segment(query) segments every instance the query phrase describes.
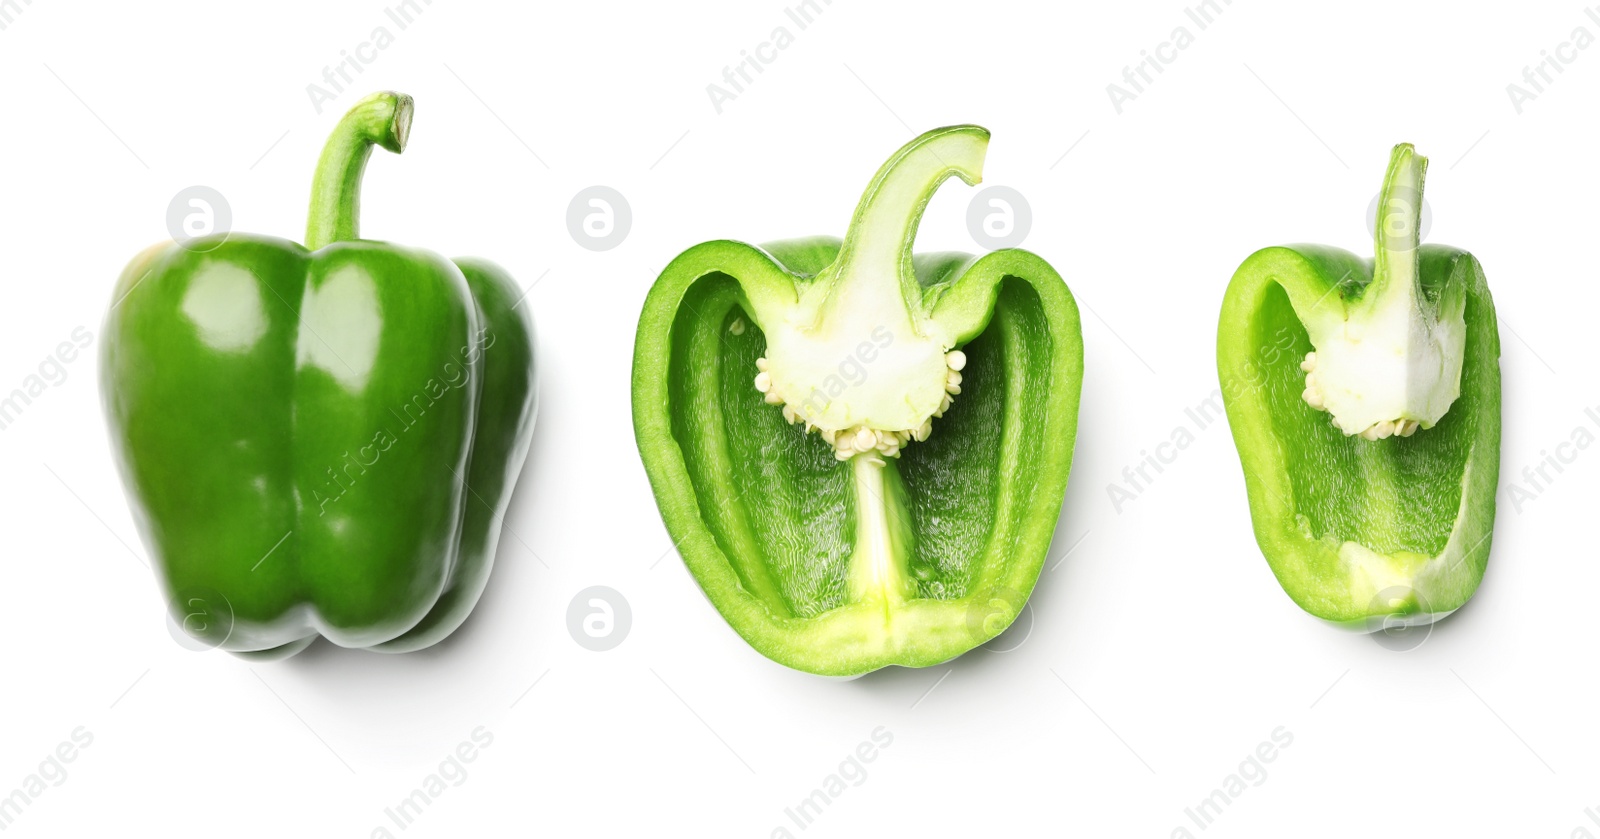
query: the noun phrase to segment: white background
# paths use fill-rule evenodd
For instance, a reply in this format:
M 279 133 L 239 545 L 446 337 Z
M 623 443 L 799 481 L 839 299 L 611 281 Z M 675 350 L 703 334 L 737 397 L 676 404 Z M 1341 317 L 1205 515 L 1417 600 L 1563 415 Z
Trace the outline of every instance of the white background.
M 0 435 L 5 552 L 0 581 L 0 795 L 8 793 L 80 725 L 94 740 L 6 835 L 366 836 L 379 825 L 408 836 L 544 835 L 855 836 L 991 834 L 1297 836 L 1403 835 L 1569 836 L 1597 803 L 1593 511 L 1600 454 L 1584 451 L 1535 498 L 1513 506 L 1508 489 L 1581 426 L 1600 397 L 1593 375 L 1595 124 L 1600 48 L 1566 51 L 1574 60 L 1518 115 L 1505 89 L 1581 27 L 1600 37 L 1579 3 L 1455 4 L 1233 2 L 1202 32 L 1175 2 L 1112 4 L 834 2 L 803 32 L 774 3 L 498 4 L 436 1 L 401 32 L 378 3 L 15 3 L 0 40 L 0 393 L 18 386 L 79 325 L 95 333 L 96 346 Z M 947 665 L 835 682 L 784 669 L 750 650 L 710 608 L 670 546 L 633 445 L 628 392 L 633 329 L 646 288 L 675 253 L 705 239 L 839 234 L 875 167 L 914 133 L 958 121 L 992 129 L 985 183 L 1015 187 L 1032 205 L 1030 247 L 1057 266 L 1083 307 L 1086 372 L 1074 470 L 1048 568 L 1032 597 L 1031 629 L 1012 652 L 977 651 Z M 95 379 L 100 323 L 121 265 L 166 234 L 166 206 L 182 187 L 209 184 L 229 199 L 236 229 L 300 238 L 311 170 L 326 133 L 359 94 L 386 87 L 417 97 L 412 145 L 401 158 L 377 152 L 366 178 L 365 235 L 499 261 L 524 284 L 541 333 L 542 411 L 490 588 L 467 627 L 436 649 L 397 658 L 319 645 L 290 662 L 260 665 L 183 649 L 171 638 L 108 451 Z M 1431 240 L 1467 247 L 1483 260 L 1501 317 L 1504 418 L 1500 512 L 1489 571 L 1474 601 L 1402 654 L 1307 617 L 1279 590 L 1252 538 L 1242 478 L 1225 421 L 1199 431 L 1184 414 L 1215 391 L 1215 318 L 1230 272 L 1257 247 L 1301 240 L 1368 250 L 1363 215 L 1397 141 L 1430 155 Z M 568 200 L 596 183 L 617 188 L 632 206 L 633 230 L 618 248 L 596 253 L 577 246 L 566 226 Z M 632 633 L 611 652 L 583 650 L 566 630 L 568 601 L 591 584 L 614 587 L 632 604 Z M 865 774 L 803 831 L 785 816 L 881 725 L 894 737 Z M 494 740 L 405 832 L 384 817 L 481 725 Z M 1281 725 L 1294 741 L 1204 832 L 1185 816 Z M 972 190 L 952 180 L 929 206 L 918 249 L 975 249 L 964 220 Z M 705 88 L 783 24 L 795 41 L 718 115 Z M 1105 89 L 1181 25 L 1195 40 L 1119 115 Z M 1182 426 L 1196 439 L 1139 498 L 1115 510 L 1107 487 Z M 320 115 L 305 89 L 384 25 L 395 39 Z

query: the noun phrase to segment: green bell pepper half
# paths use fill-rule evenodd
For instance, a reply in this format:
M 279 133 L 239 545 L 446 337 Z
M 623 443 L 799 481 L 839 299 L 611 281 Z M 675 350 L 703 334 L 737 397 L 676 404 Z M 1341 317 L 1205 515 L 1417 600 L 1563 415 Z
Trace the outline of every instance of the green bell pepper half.
M 1082 343 L 1078 309 L 1064 281 L 1043 259 L 1014 248 L 977 257 L 954 253 L 911 254 L 922 212 L 938 185 L 952 175 L 977 184 L 990 134 L 974 125 L 931 130 L 905 146 L 878 171 L 861 200 L 845 238 L 813 238 L 755 246 L 727 240 L 697 244 L 668 264 L 647 296 L 637 329 L 633 374 L 633 407 L 637 444 L 668 531 L 693 576 L 720 614 L 755 650 L 789 667 L 824 675 L 856 675 L 889 665 L 928 666 L 952 658 L 996 636 L 1015 620 L 1038 579 L 1061 509 L 1073 451 L 1082 373 Z
M 1486 568 L 1493 529 L 1500 442 L 1500 347 L 1494 306 L 1479 261 L 1464 250 L 1419 242 L 1424 159 L 1403 143 L 1395 148 L 1380 197 L 1374 260 L 1329 247 L 1298 245 L 1260 249 L 1239 266 L 1224 296 L 1217 341 L 1218 368 L 1226 410 L 1243 469 L 1257 542 L 1284 591 L 1305 611 L 1339 625 L 1371 631 L 1434 622 L 1462 606 L 1477 589 Z
M 118 283 L 102 336 L 101 390 L 115 453 L 134 515 L 176 624 L 204 645 L 259 659 L 292 656 L 320 635 L 341 646 L 402 653 L 435 644 L 463 623 L 486 585 L 508 500 L 526 454 L 535 414 L 534 334 L 518 288 L 503 270 L 483 260 L 447 260 L 433 253 L 358 238 L 361 179 L 374 144 L 398 154 L 406 144 L 414 106 L 409 96 L 380 92 L 361 101 L 337 125 L 323 152 L 313 184 L 306 245 L 267 237 L 226 233 L 153 247 L 130 263 Z

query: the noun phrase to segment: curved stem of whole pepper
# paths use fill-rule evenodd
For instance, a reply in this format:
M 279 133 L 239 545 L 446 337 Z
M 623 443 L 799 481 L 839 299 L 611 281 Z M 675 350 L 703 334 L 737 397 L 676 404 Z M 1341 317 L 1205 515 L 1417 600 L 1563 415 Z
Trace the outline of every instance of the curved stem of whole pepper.
M 932 130 L 905 145 L 878 170 L 859 202 L 839 254 L 827 271 L 832 274 L 827 297 L 818 316 L 836 324 L 842 319 L 871 319 L 877 323 L 864 323 L 868 331 L 877 326 L 912 328 L 915 324 L 910 308 L 921 296 L 912 266 L 912 247 L 922 215 L 937 186 L 954 174 L 970 185 L 979 183 L 990 132 L 978 126 L 966 125 Z M 891 312 L 905 315 L 904 324 L 882 323 Z
M 314 175 L 305 245 L 314 251 L 334 242 L 359 239 L 360 193 L 361 181 L 374 144 L 394 153 L 402 152 L 407 142 L 414 108 L 412 96 L 393 92 L 379 92 L 362 99 L 337 124 L 325 145 Z

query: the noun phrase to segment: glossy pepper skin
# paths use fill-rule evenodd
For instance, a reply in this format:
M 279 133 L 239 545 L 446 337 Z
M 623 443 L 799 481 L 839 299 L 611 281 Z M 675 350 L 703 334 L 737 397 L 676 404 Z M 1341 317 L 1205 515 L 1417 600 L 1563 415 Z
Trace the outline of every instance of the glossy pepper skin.
M 939 183 L 953 174 L 976 184 L 989 134 L 979 127 L 959 126 L 923 134 L 885 164 L 866 191 L 845 239 L 813 238 L 755 246 L 727 240 L 697 244 L 666 266 L 646 298 L 637 333 L 632 384 L 636 440 L 669 533 L 688 568 L 721 616 L 755 649 L 781 664 L 813 673 L 848 677 L 890 665 L 927 666 L 953 658 L 1001 633 L 1018 616 L 1037 580 L 1062 506 L 1073 450 L 1082 372 L 1081 330 L 1076 305 L 1062 278 L 1038 256 L 1017 249 L 977 257 L 952 253 L 912 255 L 911 246 L 923 208 Z M 838 391 L 814 405 L 781 403 L 785 377 L 815 374 Z M 912 432 L 919 415 L 953 389 L 953 401 Z
M 292 656 L 320 635 L 341 646 L 402 653 L 435 644 L 462 624 L 486 585 L 507 503 L 530 442 L 536 399 L 533 328 L 513 280 L 496 266 L 358 238 L 359 187 L 373 144 L 398 154 L 406 143 L 413 107 L 408 96 L 384 92 L 364 99 L 343 118 L 327 144 L 314 181 L 306 245 L 260 236 L 227 234 L 151 248 L 121 275 L 103 333 L 102 394 L 114 449 L 132 509 L 175 623 L 201 643 L 250 657 Z
M 1325 246 L 1301 245 L 1267 248 L 1250 256 L 1236 271 L 1224 297 L 1217 342 L 1218 369 L 1228 417 L 1243 468 L 1257 543 L 1285 592 L 1305 611 L 1339 625 L 1370 631 L 1437 621 L 1463 605 L 1474 594 L 1487 566 L 1493 529 L 1500 440 L 1500 349 L 1495 311 L 1480 263 L 1468 251 L 1418 242 L 1422 173 L 1427 163 L 1404 144 L 1396 147 L 1382 197 L 1375 260 Z M 1386 272 L 1399 276 L 1413 269 L 1419 285 L 1418 308 L 1432 313 L 1458 307 L 1465 334 L 1457 397 L 1436 425 L 1373 440 L 1342 430 L 1307 402 L 1303 358 L 1314 349 L 1305 323 L 1316 318 L 1359 320 L 1363 297 L 1373 294 L 1375 278 Z M 1402 195 L 1397 173 L 1414 164 L 1415 190 Z M 1425 389 L 1408 380 L 1408 396 Z

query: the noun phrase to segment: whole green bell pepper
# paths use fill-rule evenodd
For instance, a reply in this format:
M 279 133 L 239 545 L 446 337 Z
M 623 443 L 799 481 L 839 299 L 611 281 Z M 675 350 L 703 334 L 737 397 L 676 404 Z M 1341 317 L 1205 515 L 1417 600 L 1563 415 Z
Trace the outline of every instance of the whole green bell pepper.
M 1235 273 L 1224 298 L 1218 333 L 1218 367 L 1226 409 L 1244 473 L 1257 541 L 1283 589 L 1305 611 L 1338 624 L 1371 629 L 1436 621 L 1463 605 L 1475 592 L 1487 565 L 1494 520 L 1500 434 L 1499 342 L 1495 312 L 1481 265 L 1465 250 L 1419 243 L 1425 160 L 1405 144 L 1395 147 L 1380 197 L 1374 260 L 1333 248 L 1307 245 L 1268 248 L 1251 255 Z
M 321 634 L 340 646 L 399 652 L 430 646 L 458 628 L 476 603 L 488 578 L 507 502 L 530 443 L 536 396 L 532 321 L 517 305 L 521 292 L 500 268 L 480 260 L 447 260 L 433 253 L 358 238 L 359 188 L 373 144 L 398 154 L 405 147 L 414 108 L 410 96 L 384 92 L 362 100 L 337 125 L 323 152 L 313 184 L 306 245 L 261 236 L 221 234 L 149 249 L 124 270 L 105 324 L 101 365 L 102 393 L 113 445 L 135 517 L 176 624 L 206 645 L 261 658 L 293 655 Z
M 952 174 L 977 184 L 990 134 L 974 125 L 932 130 L 903 147 L 872 178 L 844 239 L 816 238 L 754 246 L 732 241 L 705 242 L 679 255 L 660 275 L 645 301 L 636 336 L 632 397 L 637 443 L 667 527 L 693 576 L 723 617 L 759 652 L 787 666 L 819 674 L 853 675 L 890 665 L 926 666 L 950 659 L 994 637 L 1014 621 L 1037 581 L 1061 508 L 1073 451 L 1082 371 L 1082 343 L 1077 307 L 1065 283 L 1043 259 L 1022 250 L 1002 250 L 980 257 L 951 253 L 912 255 L 911 247 L 923 210 L 937 186 Z

